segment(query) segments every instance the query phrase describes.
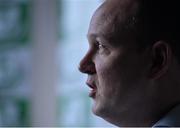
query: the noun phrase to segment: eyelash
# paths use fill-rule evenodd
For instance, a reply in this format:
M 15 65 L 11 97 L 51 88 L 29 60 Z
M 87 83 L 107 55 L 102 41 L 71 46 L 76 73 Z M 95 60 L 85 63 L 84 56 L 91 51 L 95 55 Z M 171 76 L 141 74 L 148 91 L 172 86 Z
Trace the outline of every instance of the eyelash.
M 105 46 L 101 44 L 98 44 L 98 48 L 100 49 L 101 48 L 105 48 Z
M 100 43 L 101 42 L 96 42 L 96 45 L 99 51 L 99 53 L 102 53 L 106 51 L 106 46 Z
M 95 44 L 98 49 L 100 49 L 100 47 L 103 48 L 105 46 L 103 45 L 99 42 L 96 42 Z

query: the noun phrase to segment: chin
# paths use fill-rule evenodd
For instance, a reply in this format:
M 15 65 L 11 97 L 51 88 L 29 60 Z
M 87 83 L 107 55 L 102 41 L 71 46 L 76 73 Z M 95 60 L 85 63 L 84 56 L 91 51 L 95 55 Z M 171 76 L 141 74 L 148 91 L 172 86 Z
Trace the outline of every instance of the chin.
M 105 102 L 101 102 L 95 101 L 92 108 L 92 112 L 96 115 L 103 118 L 106 118 L 110 116 L 112 112 L 112 107 L 108 104 Z
M 112 101 L 102 100 L 101 101 L 96 99 L 95 99 L 93 104 L 92 109 L 93 114 L 102 118 L 108 122 L 113 124 L 117 126 L 121 126 L 119 124 L 119 118 L 116 117 L 119 117 L 117 112 L 118 112 L 119 108 L 117 111 L 117 106 L 116 107 L 114 102 L 114 105 Z M 122 117 L 120 116 L 120 118 L 124 118 Z
M 107 109 L 112 107 L 109 106 L 109 107 L 106 105 L 108 107 L 104 107 L 104 105 L 100 105 L 98 106 L 94 105 L 92 109 L 93 114 L 99 117 L 100 117 L 108 122 L 117 126 L 118 126 L 120 125 L 116 122 L 115 121 L 113 118 L 115 118 L 113 116 L 115 115 L 111 114 L 113 113 L 109 111 L 111 110 Z
M 103 104 L 98 102 L 99 101 L 94 101 L 92 108 L 92 111 L 95 115 L 100 116 L 104 113 L 105 112 L 103 112 L 105 108 L 102 106 L 106 106 L 104 105 Z

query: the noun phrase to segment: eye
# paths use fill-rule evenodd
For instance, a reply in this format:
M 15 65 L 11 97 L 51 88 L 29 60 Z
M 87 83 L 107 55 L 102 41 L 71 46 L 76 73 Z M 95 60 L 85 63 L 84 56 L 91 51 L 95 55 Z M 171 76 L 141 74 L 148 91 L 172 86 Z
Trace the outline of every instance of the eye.
M 99 49 L 104 49 L 105 47 L 105 46 L 99 43 L 98 46 Z
M 102 49 L 106 47 L 102 44 L 102 43 L 97 41 L 96 43 L 96 47 L 99 49 Z
M 96 45 L 98 49 L 98 51 L 101 55 L 102 54 L 106 53 L 107 55 L 108 51 L 107 47 L 100 42 L 97 42 Z

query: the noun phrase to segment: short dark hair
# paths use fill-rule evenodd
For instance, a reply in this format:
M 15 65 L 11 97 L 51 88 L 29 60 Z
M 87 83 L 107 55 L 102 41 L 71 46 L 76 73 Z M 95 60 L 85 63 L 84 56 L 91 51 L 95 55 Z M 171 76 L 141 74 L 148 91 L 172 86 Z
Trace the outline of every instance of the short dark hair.
M 177 57 L 180 63 L 180 60 L 180 14 L 180 4 L 177 3 L 180 1 L 176 0 L 140 0 L 140 6 L 137 16 L 139 22 L 138 23 L 141 28 L 141 37 L 143 37 L 142 42 L 142 46 L 145 44 L 151 44 L 159 40 L 163 40 L 167 42 L 170 46 L 172 48 L 173 52 Z

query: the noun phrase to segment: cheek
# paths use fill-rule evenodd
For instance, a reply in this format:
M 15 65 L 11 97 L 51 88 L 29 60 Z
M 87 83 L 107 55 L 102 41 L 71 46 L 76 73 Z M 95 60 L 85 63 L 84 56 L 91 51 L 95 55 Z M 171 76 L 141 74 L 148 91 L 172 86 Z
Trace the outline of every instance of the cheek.
M 121 90 L 121 92 L 125 92 L 129 90 L 131 88 L 135 88 L 132 86 L 136 86 L 136 85 L 141 78 L 142 75 L 140 70 L 142 67 L 138 58 L 138 57 L 131 55 L 127 56 L 120 56 L 112 57 L 112 56 L 106 59 L 98 59 L 96 65 L 97 74 L 100 87 L 102 88 L 104 92 L 109 93 L 110 93 L 109 96 L 111 93 L 115 94 L 120 95 L 118 94 Z
M 112 82 L 120 81 L 120 79 L 124 76 L 125 72 L 128 69 L 127 64 L 128 63 L 126 58 L 122 56 L 118 55 L 120 56 L 112 56 L 114 55 L 106 57 L 101 57 L 97 58 L 97 60 L 95 64 L 98 77 L 104 81 L 104 82 L 108 82 L 109 83 L 110 81 L 112 86 Z
M 99 84 L 97 85 L 99 85 L 99 89 L 100 93 L 105 94 L 103 95 L 107 95 L 109 96 L 113 94 L 114 95 L 117 90 L 120 90 L 121 86 L 120 87 L 121 83 L 121 79 L 122 77 L 120 64 L 119 66 L 118 63 L 114 62 L 113 60 L 109 59 L 109 60 L 105 62 L 101 61 L 101 63 L 97 63 L 96 67 L 98 80 Z

